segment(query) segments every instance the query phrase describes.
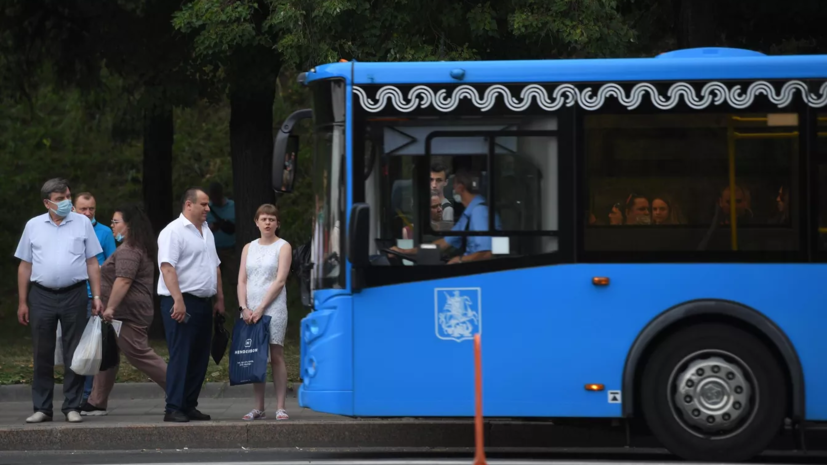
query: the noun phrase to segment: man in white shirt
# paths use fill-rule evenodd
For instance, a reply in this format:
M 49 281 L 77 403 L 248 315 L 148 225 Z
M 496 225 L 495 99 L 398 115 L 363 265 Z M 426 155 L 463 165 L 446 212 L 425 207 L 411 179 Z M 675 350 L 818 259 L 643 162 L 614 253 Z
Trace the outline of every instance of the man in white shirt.
M 51 421 L 53 416 L 54 362 L 57 325 L 61 324 L 65 372 L 63 386 L 64 398 L 62 410 L 68 422 L 82 422 L 80 413 L 84 378 L 68 369 L 87 323 L 87 304 L 89 299 L 86 288 L 88 279 L 92 295 L 91 312 L 96 315 L 103 310 L 100 298 L 100 268 L 96 257 L 102 250 L 91 222 L 82 215 L 72 212 L 71 190 L 65 180 L 56 178 L 46 182 L 40 191 L 47 213 L 33 218 L 27 223 L 14 256 L 21 260 L 18 271 L 19 302 L 18 307 L 18 319 L 22 325 L 31 325 L 34 353 L 32 399 L 35 413 L 27 419 L 28 424 Z
M 208 366 L 210 353 L 213 319 L 215 312 L 224 313 L 224 300 L 221 282 L 220 264 L 213 235 L 206 222 L 209 205 L 209 197 L 202 189 L 192 188 L 187 190 L 182 199 L 182 214 L 161 231 L 158 240 L 158 261 L 161 273 L 157 290 L 161 298 L 161 310 L 170 356 L 167 373 L 165 422 L 187 422 L 191 420 L 208 421 L 211 417 L 197 410 L 198 399 Z M 212 304 L 213 296 L 217 300 Z

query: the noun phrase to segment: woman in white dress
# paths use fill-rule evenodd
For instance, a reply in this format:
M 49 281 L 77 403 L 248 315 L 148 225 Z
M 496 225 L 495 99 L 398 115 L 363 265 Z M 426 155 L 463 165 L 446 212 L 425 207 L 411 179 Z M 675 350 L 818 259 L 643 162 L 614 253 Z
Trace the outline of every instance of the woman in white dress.
M 277 236 L 279 229 L 278 208 L 268 203 L 258 208 L 255 217 L 255 222 L 260 231 L 261 237 L 244 246 L 240 264 L 237 292 L 243 320 L 248 324 L 256 324 L 263 315 L 270 315 L 270 357 L 277 400 L 276 420 L 285 420 L 289 418 L 285 409 L 285 401 L 287 386 L 287 373 L 283 355 L 283 347 L 287 323 L 286 283 L 292 260 L 292 252 L 290 244 Z M 254 389 L 256 408 L 242 418 L 246 420 L 265 419 L 265 408 L 264 401 L 265 383 L 254 383 Z

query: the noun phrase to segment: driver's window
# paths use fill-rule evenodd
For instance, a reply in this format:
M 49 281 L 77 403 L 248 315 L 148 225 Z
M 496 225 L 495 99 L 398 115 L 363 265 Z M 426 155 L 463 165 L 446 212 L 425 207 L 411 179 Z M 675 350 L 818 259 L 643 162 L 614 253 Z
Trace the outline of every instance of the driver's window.
M 377 251 L 394 247 L 420 252 L 424 244 L 437 244 L 443 264 L 463 256 L 464 262 L 549 253 L 557 250 L 556 230 L 558 217 L 557 152 L 556 121 L 552 118 L 505 124 L 465 125 L 461 127 L 434 124 L 386 127 L 379 131 L 372 127 L 371 134 L 382 134 L 382 139 L 373 141 L 383 148 L 377 166 L 380 177 L 373 180 L 374 200 L 371 204 L 379 207 Z M 405 265 L 418 264 L 413 260 L 402 260 Z M 508 131 L 501 136 L 491 131 Z M 461 238 L 451 233 L 470 234 Z M 448 131 L 457 131 L 458 135 L 453 137 Z

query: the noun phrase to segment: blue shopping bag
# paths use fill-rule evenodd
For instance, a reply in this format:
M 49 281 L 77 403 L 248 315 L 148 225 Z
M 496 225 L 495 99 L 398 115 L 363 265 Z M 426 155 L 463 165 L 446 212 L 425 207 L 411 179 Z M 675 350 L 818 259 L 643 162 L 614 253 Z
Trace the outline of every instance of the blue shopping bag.
M 234 326 L 229 361 L 229 377 L 231 386 L 254 383 L 266 383 L 266 378 L 269 353 L 269 327 L 271 316 L 264 315 L 256 324 L 248 325 L 242 320 L 237 320 Z

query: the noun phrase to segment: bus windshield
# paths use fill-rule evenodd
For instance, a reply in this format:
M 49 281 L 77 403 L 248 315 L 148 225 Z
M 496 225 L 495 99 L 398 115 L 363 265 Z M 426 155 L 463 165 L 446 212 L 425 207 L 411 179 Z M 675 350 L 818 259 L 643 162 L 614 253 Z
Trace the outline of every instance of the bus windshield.
M 341 271 L 342 259 L 342 236 L 340 232 L 343 225 L 346 199 L 345 182 L 345 86 L 342 80 L 325 80 L 312 83 L 314 124 L 313 149 L 314 156 L 313 179 L 314 198 L 313 239 L 311 250 L 311 257 L 314 264 L 311 282 L 311 289 L 344 288 L 344 275 Z

